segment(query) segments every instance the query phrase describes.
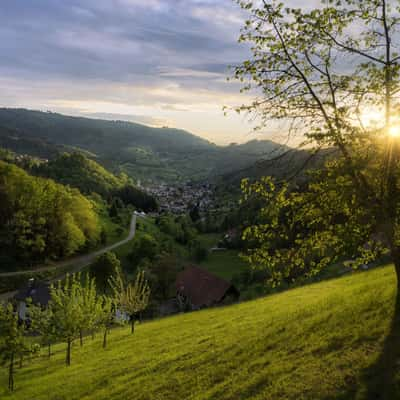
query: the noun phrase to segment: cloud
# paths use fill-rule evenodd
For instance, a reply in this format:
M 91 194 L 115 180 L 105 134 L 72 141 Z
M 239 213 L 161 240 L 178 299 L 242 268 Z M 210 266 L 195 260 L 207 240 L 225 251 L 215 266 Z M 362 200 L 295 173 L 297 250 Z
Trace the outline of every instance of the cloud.
M 191 130 L 203 135 L 214 136 L 214 142 L 228 135 L 238 136 L 249 132 L 250 126 L 233 123 L 236 119 L 223 118 L 222 106 L 245 101 L 238 93 L 237 85 L 226 83 L 227 67 L 247 58 L 248 49 L 236 42 L 243 19 L 242 11 L 230 0 L 113 0 L 38 0 L 34 2 L 23 0 L 2 0 L 0 4 L 0 87 L 2 94 L 2 106 L 20 106 L 39 109 L 47 109 L 79 115 L 112 117 L 117 115 L 153 125 L 167 124 Z M 231 140 L 241 141 L 237 136 Z

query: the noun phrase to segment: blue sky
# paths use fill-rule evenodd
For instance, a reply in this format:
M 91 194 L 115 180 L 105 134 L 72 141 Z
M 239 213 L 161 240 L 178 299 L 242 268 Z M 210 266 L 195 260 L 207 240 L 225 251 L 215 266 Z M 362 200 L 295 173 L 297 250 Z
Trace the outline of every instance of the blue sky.
M 242 142 L 256 137 L 247 118 L 232 113 L 224 117 L 222 107 L 246 102 L 246 96 L 239 93 L 239 85 L 226 82 L 228 66 L 244 60 L 248 55 L 248 49 L 236 41 L 245 17 L 237 5 L 230 0 L 1 0 L 0 5 L 0 85 L 2 106 L 22 107 L 113 119 L 127 119 L 157 126 L 166 125 L 185 129 L 217 143 Z

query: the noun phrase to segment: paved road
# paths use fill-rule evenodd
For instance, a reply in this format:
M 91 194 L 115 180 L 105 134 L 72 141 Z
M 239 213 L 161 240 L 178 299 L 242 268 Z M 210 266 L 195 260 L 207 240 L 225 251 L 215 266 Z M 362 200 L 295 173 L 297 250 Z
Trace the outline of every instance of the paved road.
M 32 270 L 17 271 L 17 272 L 0 273 L 0 278 L 27 275 L 38 272 L 53 271 L 59 269 L 63 269 L 66 267 L 71 266 L 68 272 L 73 273 L 78 272 L 93 262 L 95 258 L 104 253 L 119 247 L 128 242 L 135 236 L 136 230 L 136 223 L 137 217 L 134 213 L 131 220 L 129 235 L 126 238 L 118 242 L 91 253 L 55 263 L 53 266 L 48 266 L 42 267 Z M 5 300 L 13 296 L 17 292 L 10 292 L 6 293 L 0 294 L 0 300 Z M 52 280 L 55 281 L 62 279 L 65 273 Z

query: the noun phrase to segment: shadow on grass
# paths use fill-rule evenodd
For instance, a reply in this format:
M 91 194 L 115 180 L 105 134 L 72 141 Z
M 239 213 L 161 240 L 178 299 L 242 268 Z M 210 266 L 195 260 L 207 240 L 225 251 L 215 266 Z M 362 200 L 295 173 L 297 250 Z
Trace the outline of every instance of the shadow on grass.
M 389 332 L 385 339 L 382 351 L 375 363 L 366 371 L 363 378 L 365 382 L 365 391 L 360 395 L 356 397 L 357 399 L 378 400 L 391 400 L 400 399 L 400 383 L 398 377 L 400 369 L 400 288 L 398 288 L 393 316 Z

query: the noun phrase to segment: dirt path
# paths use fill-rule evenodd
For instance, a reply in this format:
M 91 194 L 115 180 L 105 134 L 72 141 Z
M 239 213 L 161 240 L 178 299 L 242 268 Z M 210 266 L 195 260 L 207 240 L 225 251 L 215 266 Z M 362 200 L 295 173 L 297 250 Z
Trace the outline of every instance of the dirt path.
M 28 275 L 39 272 L 53 271 L 58 269 L 62 269 L 71 265 L 71 269 L 67 272 L 72 273 L 78 272 L 90 264 L 100 255 L 108 251 L 110 251 L 121 246 L 134 238 L 136 231 L 136 224 L 137 216 L 133 213 L 131 221 L 129 234 L 126 238 L 116 243 L 107 246 L 101 249 L 85 255 L 79 256 L 63 261 L 58 262 L 51 266 L 46 266 L 31 270 L 27 270 L 14 272 L 0 273 L 0 278 L 11 277 L 15 276 Z M 13 296 L 17 292 L 9 292 L 0 294 L 0 300 L 5 300 Z M 65 274 L 64 272 L 62 275 L 55 278 L 52 280 L 55 281 L 61 279 Z

